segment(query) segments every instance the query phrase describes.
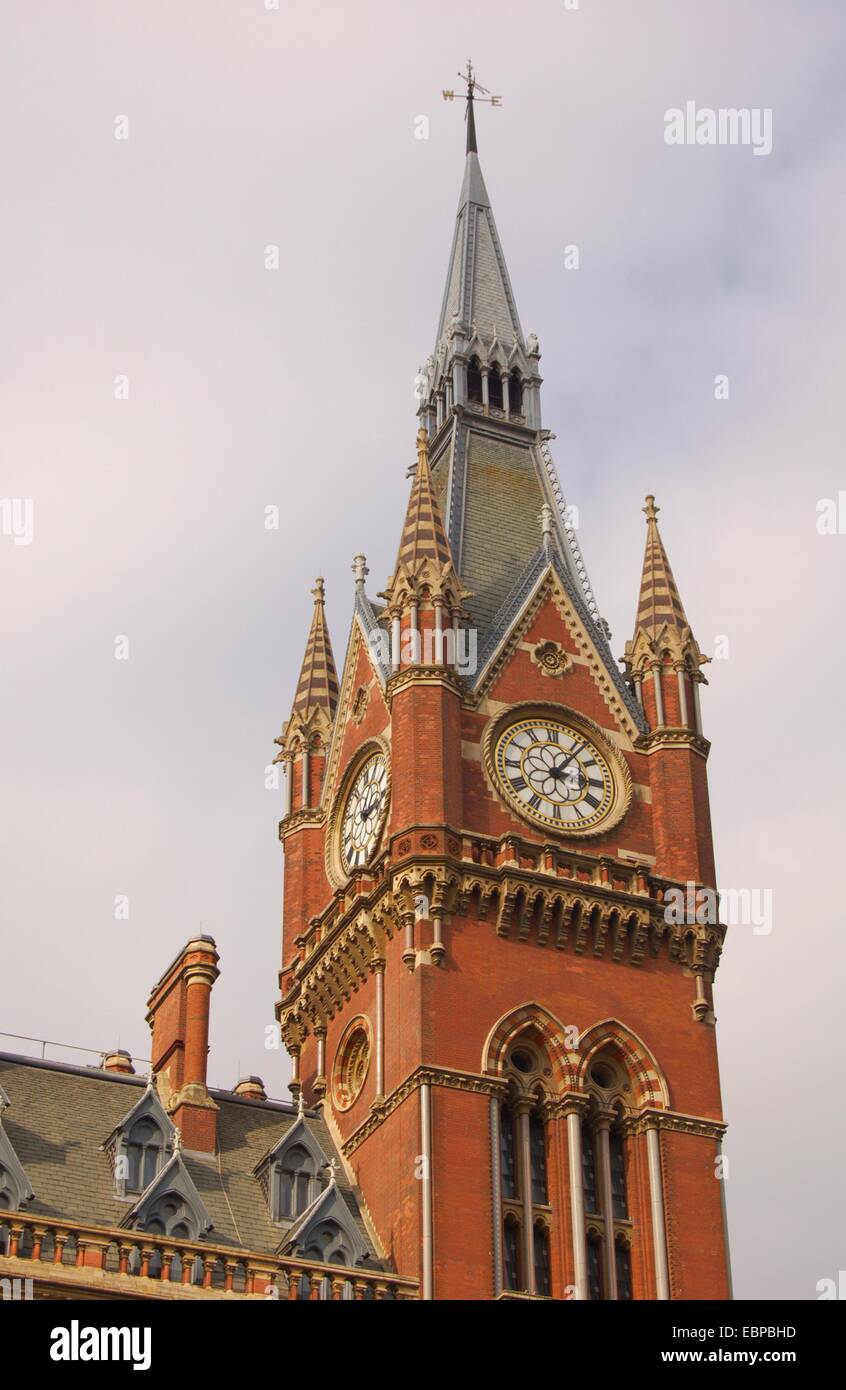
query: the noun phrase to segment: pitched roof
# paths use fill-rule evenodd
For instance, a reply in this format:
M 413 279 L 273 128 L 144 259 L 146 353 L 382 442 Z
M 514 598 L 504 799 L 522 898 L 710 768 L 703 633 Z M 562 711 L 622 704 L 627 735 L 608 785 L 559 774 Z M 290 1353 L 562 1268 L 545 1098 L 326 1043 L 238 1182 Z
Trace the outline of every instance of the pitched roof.
M 647 536 L 635 631 L 642 627 L 650 637 L 655 637 L 666 623 L 683 630 L 689 626 L 658 527 L 657 516 L 660 509 L 655 504 L 655 496 L 647 495 L 644 509 L 647 519 Z
M 0 1082 L 13 1102 L 2 1118 L 10 1139 L 32 1185 L 34 1196 L 26 1209 L 28 1216 L 37 1215 L 118 1229 L 138 1196 L 118 1198 L 110 1160 L 103 1146 L 146 1087 L 145 1079 L 0 1053 Z M 211 1093 L 218 1106 L 218 1155 L 204 1155 L 183 1150 L 180 1156 L 212 1223 L 214 1243 L 273 1255 L 288 1225 L 272 1222 L 263 1189 L 254 1169 L 298 1118 L 294 1108 L 284 1103 L 251 1101 L 214 1088 Z M 374 1249 L 361 1216 L 358 1196 L 339 1165 L 337 1181 L 368 1250 Z M 339 1157 L 325 1122 L 316 1114 L 306 1117 L 321 1148 L 336 1161 Z
M 293 713 L 306 719 L 317 710 L 323 710 L 331 720 L 334 715 L 338 700 L 339 684 L 329 634 L 325 619 L 325 592 L 323 578 L 318 578 L 312 591 L 315 600 L 311 626 L 293 705 Z

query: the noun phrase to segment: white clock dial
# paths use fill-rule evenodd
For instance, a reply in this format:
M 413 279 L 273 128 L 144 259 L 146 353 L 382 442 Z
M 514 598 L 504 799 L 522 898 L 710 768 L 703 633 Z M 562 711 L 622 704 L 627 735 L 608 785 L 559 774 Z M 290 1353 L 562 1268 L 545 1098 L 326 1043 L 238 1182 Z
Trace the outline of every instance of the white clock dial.
M 610 815 L 615 806 L 615 779 L 607 760 L 589 737 L 559 720 L 534 717 L 515 722 L 504 729 L 495 742 L 494 764 L 500 791 L 522 816 L 567 835 L 595 829 Z
M 340 826 L 340 847 L 343 866 L 348 873 L 367 864 L 377 846 L 387 810 L 388 790 L 388 776 L 386 760 L 383 754 L 377 753 L 367 759 L 357 773 L 348 793 Z

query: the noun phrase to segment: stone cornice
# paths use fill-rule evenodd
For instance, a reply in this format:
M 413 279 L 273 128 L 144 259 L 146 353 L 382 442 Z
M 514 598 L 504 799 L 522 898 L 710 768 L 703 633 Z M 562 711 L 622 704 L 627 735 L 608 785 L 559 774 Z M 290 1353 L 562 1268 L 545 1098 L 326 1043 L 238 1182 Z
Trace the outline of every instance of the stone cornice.
M 278 830 L 278 837 L 283 843 L 289 835 L 304 828 L 318 829 L 324 826 L 326 821 L 326 816 L 324 811 L 318 808 L 308 807 L 297 810 L 280 820 Z
M 703 1137 L 721 1141 L 728 1127 L 723 1121 L 707 1117 L 694 1116 L 679 1112 L 654 1108 L 649 1108 L 624 1118 L 623 1125 L 632 1133 L 637 1134 L 644 1133 L 651 1128 Z
M 643 865 L 622 864 L 606 855 L 590 857 L 524 841 L 517 834 L 489 842 L 441 827 L 414 827 L 391 840 L 403 858 L 393 865 L 386 851 L 379 863 L 379 877 L 368 876 L 338 893 L 322 915 L 311 920 L 308 931 L 296 936 L 301 955 L 282 970 L 288 984 L 276 1011 L 295 1046 L 309 1033 L 309 1021 L 331 1018 L 367 978 L 375 960 L 385 958 L 386 943 L 400 931 L 404 917 L 414 913 L 414 895 L 419 892 L 431 893 L 440 906 L 447 935 L 452 914 L 494 925 L 495 935 L 640 966 L 647 955 L 663 955 L 681 969 L 705 969 L 712 977 L 719 963 L 724 931 L 719 927 L 668 923 L 660 895 L 669 888 L 685 893 L 688 886 L 651 876 Z
M 687 747 L 707 760 L 711 745 L 709 741 L 689 728 L 681 727 L 662 726 L 654 730 L 648 735 L 640 737 L 635 745 L 638 750 L 648 755 L 665 748 Z
M 386 698 L 390 706 L 394 697 L 410 685 L 433 685 L 446 687 L 466 702 L 469 698 L 469 690 L 463 679 L 453 670 L 446 666 L 421 665 L 403 666 L 392 674 L 386 686 Z

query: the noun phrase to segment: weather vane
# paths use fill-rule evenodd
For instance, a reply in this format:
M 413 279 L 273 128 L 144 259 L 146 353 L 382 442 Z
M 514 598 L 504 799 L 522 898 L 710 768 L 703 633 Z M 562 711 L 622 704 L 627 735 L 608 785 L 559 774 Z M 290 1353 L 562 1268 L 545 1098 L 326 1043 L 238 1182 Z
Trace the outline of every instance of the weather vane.
M 500 106 L 502 102 L 502 96 L 494 95 L 477 81 L 472 66 L 472 62 L 468 58 L 467 71 L 457 75 L 467 85 L 465 119 L 468 125 L 467 140 L 467 152 L 476 152 L 475 122 L 473 112 L 474 102 L 479 101 L 489 102 L 493 106 Z M 455 91 L 451 89 L 444 89 L 442 93 L 444 101 L 453 101 L 456 95 Z

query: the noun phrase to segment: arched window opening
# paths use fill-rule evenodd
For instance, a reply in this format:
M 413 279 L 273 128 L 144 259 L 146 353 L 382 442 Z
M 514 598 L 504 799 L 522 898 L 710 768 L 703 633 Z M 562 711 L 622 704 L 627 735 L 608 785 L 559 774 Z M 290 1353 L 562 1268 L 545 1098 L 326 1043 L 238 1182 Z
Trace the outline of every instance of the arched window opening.
M 143 1230 L 147 1233 L 172 1239 L 195 1240 L 198 1236 L 197 1224 L 187 1203 L 179 1192 L 165 1192 L 153 1205 L 143 1222 Z
M 583 1121 L 582 1126 L 582 1170 L 585 1213 L 598 1214 L 598 1205 L 595 1162 L 594 1157 L 594 1137 L 592 1129 L 588 1121 Z
M 627 1301 L 632 1300 L 631 1266 L 631 1258 L 629 1246 L 621 1240 L 617 1240 L 615 1247 L 615 1259 L 617 1294 L 618 1300 Z
M 547 1204 L 546 1140 L 544 1120 L 540 1114 L 535 1113 L 530 1116 L 530 1152 L 532 1203 L 537 1204 Z
M 500 1199 L 503 1239 L 503 1283 L 506 1288 L 550 1295 L 549 1253 L 550 1225 L 550 1198 L 548 1186 L 546 1087 L 551 1071 L 542 1035 L 531 1028 L 522 1032 L 507 1051 L 504 1070 L 508 1083 L 507 1099 L 499 1107 Z
M 551 1297 L 549 1238 L 548 1232 L 544 1225 L 537 1223 L 534 1228 L 534 1256 L 535 1278 L 535 1292 L 540 1296 Z
M 481 369 L 478 358 L 473 356 L 468 364 L 467 371 L 467 387 L 468 401 L 481 404 L 483 398 Z
M 507 1218 L 504 1227 L 504 1280 L 506 1289 L 510 1291 L 518 1291 L 521 1287 L 521 1246 L 519 1225 L 513 1219 Z
M 315 1165 L 312 1157 L 305 1148 L 299 1145 L 295 1145 L 285 1153 L 279 1175 L 279 1195 L 277 1219 L 292 1219 L 302 1214 L 314 1199 L 316 1182 Z
M 509 380 L 509 412 L 512 416 L 517 415 L 523 416 L 523 390 L 522 381 L 519 374 L 515 369 L 510 373 Z
M 592 1232 L 588 1238 L 588 1293 L 590 1301 L 602 1301 L 603 1291 L 601 1242 L 598 1233 Z
M 628 1216 L 628 1210 L 624 1143 L 623 1136 L 619 1129 L 615 1127 L 611 1130 L 609 1138 L 613 1216 L 615 1220 L 626 1220 Z
M 517 1174 L 517 1165 L 514 1116 L 510 1107 L 506 1104 L 501 1107 L 500 1116 L 500 1141 L 503 1197 L 507 1200 L 518 1200 Z
M 309 1235 L 309 1244 L 304 1253 L 304 1258 L 318 1262 L 349 1266 L 354 1263 L 344 1233 L 335 1221 L 326 1221 L 319 1226 Z
M 502 380 L 499 369 L 496 365 L 492 365 L 489 371 L 488 380 L 488 391 L 489 405 L 500 410 L 503 410 L 503 393 Z
M 129 1132 L 126 1148 L 127 1169 L 126 1192 L 144 1192 L 160 1170 L 164 1149 L 164 1139 L 161 1129 L 149 1116 L 144 1116 L 133 1125 Z
M 630 1252 L 632 1232 L 627 1191 L 627 1147 L 625 1119 L 631 1105 L 631 1089 L 625 1062 L 615 1047 L 609 1045 L 592 1058 L 587 1071 L 586 1086 L 590 1104 L 582 1123 L 582 1168 L 588 1254 L 590 1298 L 632 1299 Z

